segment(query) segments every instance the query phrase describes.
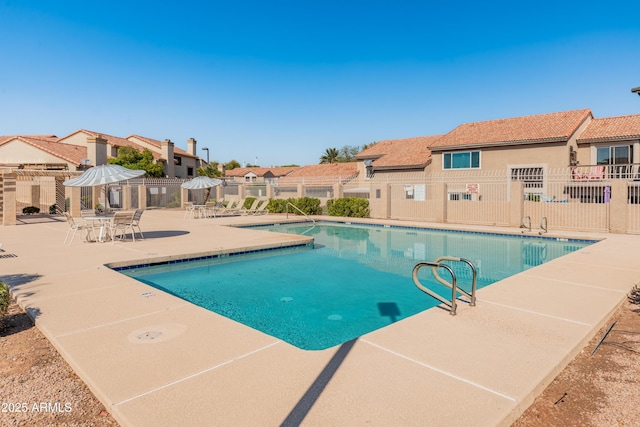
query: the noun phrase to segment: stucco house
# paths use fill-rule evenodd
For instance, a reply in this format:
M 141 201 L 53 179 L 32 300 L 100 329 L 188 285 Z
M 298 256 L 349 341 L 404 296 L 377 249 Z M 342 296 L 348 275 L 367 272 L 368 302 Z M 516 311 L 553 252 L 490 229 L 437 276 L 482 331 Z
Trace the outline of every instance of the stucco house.
M 197 168 L 201 166 L 201 161 L 196 154 L 197 142 L 192 138 L 187 141 L 188 151 L 183 150 L 175 146 L 173 142 L 169 140 L 159 141 L 151 138 L 134 135 L 123 138 L 107 134 L 83 129 L 81 129 L 61 138 L 57 141 L 64 144 L 88 145 L 88 157 L 92 165 L 104 164 L 108 158 L 117 157 L 119 147 L 127 146 L 141 151 L 147 148 L 152 152 L 155 161 L 163 163 L 164 172 L 165 176 L 170 177 L 188 178 L 197 176 Z
M 63 144 L 59 143 L 56 135 L 23 135 L 21 136 L 6 136 L 0 137 L 0 166 L 10 167 L 22 169 L 57 170 L 66 170 L 73 171 L 82 170 L 83 166 L 82 159 L 87 157 L 87 145 Z
M 594 118 L 582 134 L 577 139 L 578 148 L 577 161 L 579 165 L 586 165 L 605 166 L 605 176 L 610 177 L 631 178 L 636 179 L 638 175 L 637 165 L 640 164 L 640 114 L 614 117 L 600 118 Z
M 578 148 L 577 139 L 588 126 L 593 117 L 589 109 L 561 112 L 462 124 L 443 136 L 431 146 L 432 158 L 431 171 L 445 174 L 454 174 L 462 171 L 505 170 L 514 179 L 525 176 L 529 179 L 542 179 L 549 169 L 558 168 L 565 168 L 573 162 Z
M 8 136 L 0 137 L 0 166 L 16 167 L 23 169 L 34 169 L 79 171 L 88 167 L 107 163 L 107 159 L 118 155 L 118 149 L 123 146 L 132 147 L 140 151 L 148 148 L 152 153 L 154 160 L 163 164 L 165 176 L 172 177 L 187 178 L 197 176 L 197 168 L 202 165 L 202 161 L 196 154 L 196 141 L 192 138 L 187 141 L 188 151 L 183 150 L 175 146 L 170 140 L 160 141 L 145 137 L 134 135 L 124 138 L 84 129 L 80 129 L 66 136 L 59 138 L 54 135 L 36 135 Z
M 431 162 L 431 146 L 443 136 L 436 135 L 381 141 L 376 143 L 357 154 L 359 176 L 364 180 L 375 178 L 384 179 L 390 177 L 396 178 L 411 177 L 418 173 L 424 174 Z

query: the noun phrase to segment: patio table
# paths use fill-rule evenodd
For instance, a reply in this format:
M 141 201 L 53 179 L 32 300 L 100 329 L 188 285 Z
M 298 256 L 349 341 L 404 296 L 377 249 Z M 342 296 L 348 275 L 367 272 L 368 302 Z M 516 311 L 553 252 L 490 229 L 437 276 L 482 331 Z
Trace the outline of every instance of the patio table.
M 195 217 L 204 218 L 208 217 L 207 216 L 206 205 L 202 204 L 203 205 L 195 204 L 193 205 L 194 215 Z
M 87 216 L 83 217 L 84 220 L 89 221 L 96 227 L 96 223 L 98 223 L 97 227 L 99 227 L 99 231 L 96 241 L 101 242 L 105 242 L 110 230 L 114 215 L 112 214 L 107 214 L 105 215 L 101 215 Z M 94 231 L 94 235 L 96 235 L 95 230 Z

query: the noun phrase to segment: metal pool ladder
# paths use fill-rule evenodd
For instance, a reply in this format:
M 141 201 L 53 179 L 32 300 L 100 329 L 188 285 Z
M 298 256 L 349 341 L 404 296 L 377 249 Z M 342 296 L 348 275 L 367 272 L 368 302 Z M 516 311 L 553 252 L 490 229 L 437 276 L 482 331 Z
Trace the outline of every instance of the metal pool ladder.
M 450 315 L 455 315 L 457 307 L 456 301 L 458 292 L 465 295 L 469 298 L 469 306 L 476 306 L 476 295 L 477 271 L 472 262 L 464 258 L 447 256 L 438 257 L 434 262 L 423 262 L 419 263 L 414 267 L 412 275 L 414 284 L 421 290 L 449 307 Z M 420 281 L 418 277 L 418 273 L 421 268 L 426 266 L 431 267 L 433 275 L 437 281 L 450 288 L 452 292 L 450 301 L 446 299 L 424 286 Z M 449 261 L 466 263 L 472 269 L 472 285 L 471 294 L 457 287 L 457 281 L 456 274 L 450 266 L 440 261 Z M 452 283 L 448 282 L 439 275 L 437 271 L 438 268 L 444 268 L 449 272 L 452 278 Z
M 287 202 L 286 207 L 286 218 L 288 218 L 289 210 L 289 206 L 293 207 L 293 208 L 299 212 L 308 220 L 312 221 L 315 227 L 316 221 L 312 218 L 311 218 L 304 212 L 296 206 L 293 204 L 289 202 Z

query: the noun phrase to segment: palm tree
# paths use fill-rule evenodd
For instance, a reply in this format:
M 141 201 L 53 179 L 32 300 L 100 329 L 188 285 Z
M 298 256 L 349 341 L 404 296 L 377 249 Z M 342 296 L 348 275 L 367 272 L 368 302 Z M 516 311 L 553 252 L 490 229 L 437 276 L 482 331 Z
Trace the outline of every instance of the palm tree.
M 338 149 L 334 148 L 330 148 L 326 149 L 324 154 L 320 157 L 320 163 L 323 164 L 327 164 L 336 163 L 339 156 L 339 152 Z

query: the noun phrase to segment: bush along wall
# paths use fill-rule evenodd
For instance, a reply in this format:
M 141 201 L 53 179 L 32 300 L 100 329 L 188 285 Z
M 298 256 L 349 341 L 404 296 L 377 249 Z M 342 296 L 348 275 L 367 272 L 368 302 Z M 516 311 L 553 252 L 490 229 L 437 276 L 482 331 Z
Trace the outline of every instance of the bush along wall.
M 330 216 L 338 216 L 362 218 L 366 218 L 370 217 L 369 200 L 362 198 L 342 198 L 340 199 L 331 199 L 327 201 L 327 209 Z
M 285 213 L 287 210 L 287 203 L 291 203 L 307 215 L 318 215 L 322 214 L 322 209 L 320 205 L 320 200 L 316 198 L 302 197 L 303 198 L 275 199 L 270 199 L 266 209 L 271 213 Z M 289 208 L 289 213 L 299 215 L 301 214 L 295 208 Z
M 0 325 L 8 310 L 11 300 L 11 298 L 8 285 L 0 281 Z

